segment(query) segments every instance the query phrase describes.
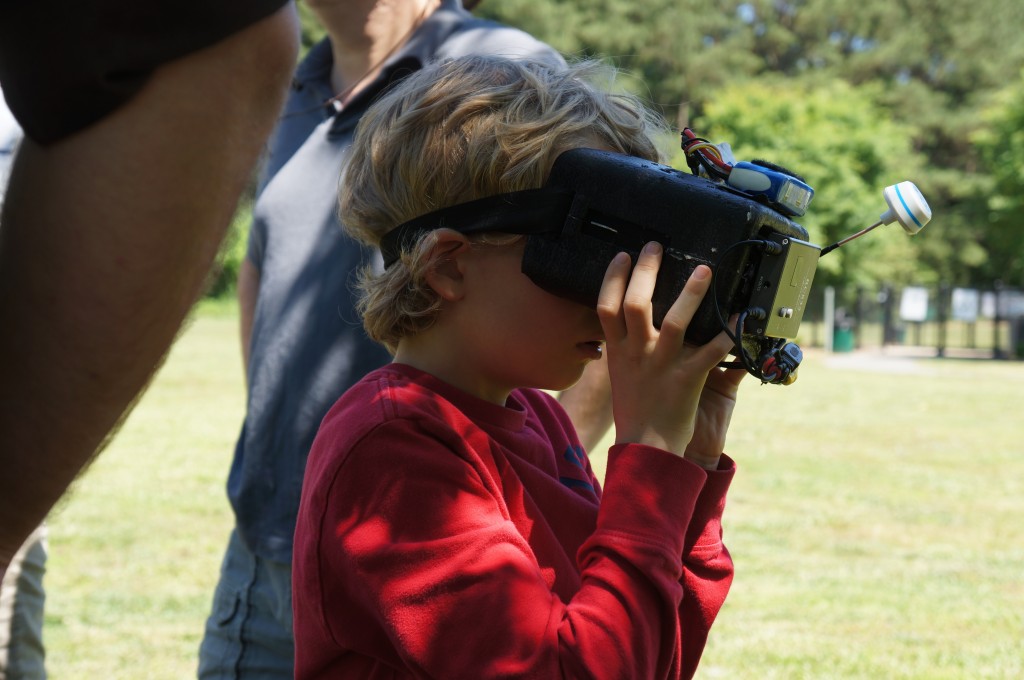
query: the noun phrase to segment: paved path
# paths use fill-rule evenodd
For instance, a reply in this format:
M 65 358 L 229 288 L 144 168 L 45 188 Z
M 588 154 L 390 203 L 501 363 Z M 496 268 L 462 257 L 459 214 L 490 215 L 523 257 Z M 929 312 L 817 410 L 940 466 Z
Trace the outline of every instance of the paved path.
M 864 348 L 850 352 L 825 353 L 821 348 L 811 348 L 808 353 L 822 358 L 826 365 L 833 368 L 888 373 L 930 373 L 930 362 L 921 360 L 939 360 L 936 348 L 932 347 L 892 345 L 893 346 Z M 947 348 L 944 358 L 992 361 L 992 350 L 976 350 L 960 348 Z

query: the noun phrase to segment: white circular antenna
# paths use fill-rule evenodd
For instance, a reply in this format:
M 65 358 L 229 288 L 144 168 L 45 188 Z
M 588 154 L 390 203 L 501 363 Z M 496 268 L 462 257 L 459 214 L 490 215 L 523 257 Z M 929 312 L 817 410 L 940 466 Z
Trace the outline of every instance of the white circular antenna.
M 914 183 L 910 181 L 904 181 L 886 188 L 882 191 L 889 209 L 879 217 L 882 224 L 889 224 L 896 220 L 910 236 L 916 234 L 931 220 L 932 213 L 927 201 Z

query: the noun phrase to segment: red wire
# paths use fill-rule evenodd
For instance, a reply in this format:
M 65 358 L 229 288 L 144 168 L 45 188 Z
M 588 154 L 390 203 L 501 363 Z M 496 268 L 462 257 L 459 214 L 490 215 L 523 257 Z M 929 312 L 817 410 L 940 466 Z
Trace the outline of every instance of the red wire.
M 718 167 L 727 175 L 731 172 L 732 166 L 722 160 L 719 156 L 712 154 L 706 154 L 701 150 L 695 151 L 704 159 Z M 691 152 L 687 149 L 695 143 L 707 141 L 699 138 L 695 135 L 691 129 L 687 127 L 682 130 L 682 135 L 687 139 L 683 143 L 683 150 L 688 154 Z

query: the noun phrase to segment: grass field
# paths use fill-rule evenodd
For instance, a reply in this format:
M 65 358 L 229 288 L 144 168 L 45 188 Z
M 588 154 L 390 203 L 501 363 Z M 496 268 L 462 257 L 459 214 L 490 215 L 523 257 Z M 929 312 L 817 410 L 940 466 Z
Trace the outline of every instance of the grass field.
M 796 385 L 784 388 L 745 384 L 728 449 L 740 464 L 725 522 L 726 539 L 738 567 L 734 587 L 714 629 L 698 678 L 922 678 L 1024 678 L 1024 454 L 1024 363 L 809 353 Z M 234 311 L 229 307 L 205 308 L 184 333 L 161 372 L 116 439 L 51 516 L 46 631 L 49 675 L 55 680 L 79 680 L 83 678 L 169 680 L 194 677 L 196 652 L 231 519 L 223 488 L 243 409 L 243 388 Z

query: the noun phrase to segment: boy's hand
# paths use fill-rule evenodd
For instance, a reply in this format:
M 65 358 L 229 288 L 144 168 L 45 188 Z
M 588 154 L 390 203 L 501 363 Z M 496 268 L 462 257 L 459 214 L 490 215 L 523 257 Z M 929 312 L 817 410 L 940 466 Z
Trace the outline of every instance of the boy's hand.
M 622 252 L 610 262 L 599 296 L 597 310 L 605 333 L 617 443 L 633 442 L 654 446 L 691 459 L 705 468 L 717 464 L 740 378 L 717 370 L 715 365 L 726 357 L 733 344 L 724 332 L 701 347 L 684 345 L 685 331 L 711 283 L 711 270 L 705 266 L 698 266 L 663 320 L 660 331 L 654 327 L 651 301 L 662 252 L 660 244 L 650 243 L 643 249 L 631 277 L 629 256 Z M 709 381 L 712 368 L 717 371 Z
M 710 370 L 699 400 L 694 433 L 685 450 L 685 458 L 709 470 L 717 469 L 718 462 L 725 445 L 725 441 L 733 410 L 735 406 L 739 383 L 748 374 L 745 370 L 716 368 Z

